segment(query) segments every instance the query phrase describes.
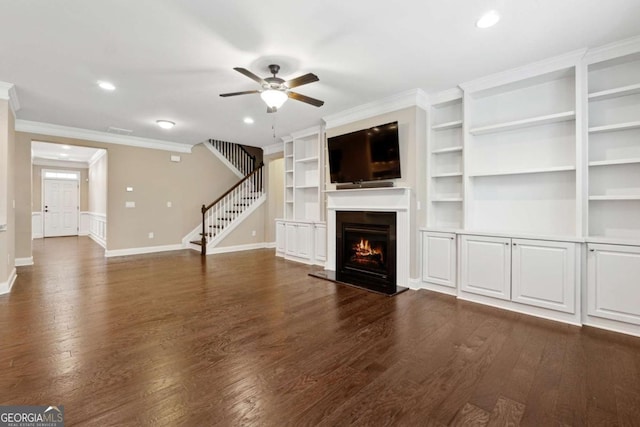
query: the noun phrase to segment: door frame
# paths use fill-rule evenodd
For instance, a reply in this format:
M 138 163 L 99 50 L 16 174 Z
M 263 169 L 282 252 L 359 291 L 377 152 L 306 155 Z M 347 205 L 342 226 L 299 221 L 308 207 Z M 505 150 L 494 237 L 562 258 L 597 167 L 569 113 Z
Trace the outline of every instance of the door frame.
M 81 181 L 81 171 L 68 169 L 43 169 L 41 171 L 41 186 L 40 190 L 41 196 L 41 207 L 40 211 L 42 220 L 42 237 L 45 237 L 45 215 L 44 209 L 45 203 L 45 181 L 51 179 L 73 181 L 77 182 L 78 209 L 76 211 L 78 228 L 80 223 L 80 217 L 81 195 L 80 187 Z M 48 172 L 50 174 L 61 174 L 58 176 L 47 176 Z M 75 179 L 68 176 L 72 174 L 75 175 Z M 75 235 L 79 235 L 79 229 L 78 229 Z

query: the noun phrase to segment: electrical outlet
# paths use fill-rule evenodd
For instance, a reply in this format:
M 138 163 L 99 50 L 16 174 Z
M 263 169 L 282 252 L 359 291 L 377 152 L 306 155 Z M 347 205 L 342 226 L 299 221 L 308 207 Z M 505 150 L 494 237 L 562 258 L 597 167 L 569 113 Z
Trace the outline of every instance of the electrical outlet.
M 170 208 L 172 207 L 172 202 L 170 201 L 167 202 L 167 207 Z
M 148 234 L 148 238 L 151 239 L 155 238 L 154 237 L 154 232 L 149 232 Z
M 128 208 L 135 208 L 135 202 L 133 201 L 126 201 L 125 203 L 125 207 Z
M 254 236 L 255 238 L 256 234 L 256 230 L 252 230 L 252 236 Z

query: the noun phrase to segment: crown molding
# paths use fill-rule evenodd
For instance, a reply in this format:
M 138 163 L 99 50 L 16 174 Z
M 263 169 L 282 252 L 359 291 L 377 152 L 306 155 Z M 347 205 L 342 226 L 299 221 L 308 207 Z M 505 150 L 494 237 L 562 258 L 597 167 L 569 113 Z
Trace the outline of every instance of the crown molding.
M 32 159 L 32 164 L 37 166 L 60 167 L 70 168 L 87 169 L 90 165 L 86 162 L 73 161 L 69 161 L 50 159 L 45 159 L 36 157 Z
M 361 120 L 410 107 L 418 107 L 427 110 L 429 105 L 429 99 L 426 93 L 420 89 L 412 89 L 386 98 L 359 106 L 337 113 L 322 118 L 326 124 L 326 129 L 330 129 Z
M 476 92 L 521 81 L 526 79 L 538 77 L 545 74 L 563 70 L 578 66 L 588 50 L 584 48 L 561 55 L 500 72 L 467 82 L 460 84 L 459 87 L 466 93 Z
M 99 149 L 101 150 L 96 151 L 92 157 L 90 158 L 88 162 L 87 162 L 89 167 L 90 167 L 105 155 L 106 155 L 107 151 L 103 149 Z
M 640 36 L 636 36 L 630 38 L 618 41 L 602 46 L 590 49 L 585 56 L 585 63 L 590 64 L 605 61 L 607 60 L 640 52 Z
M 463 98 L 463 93 L 462 89 L 458 87 L 455 87 L 450 89 L 431 94 L 429 94 L 429 100 L 431 106 L 443 106 L 450 103 L 455 102 Z
M 282 152 L 284 151 L 283 143 L 276 143 L 263 147 L 263 154 L 266 155 L 270 155 Z
M 20 109 L 20 105 L 17 93 L 14 85 L 10 83 L 4 82 L 0 82 L 0 99 L 7 100 L 9 104 L 11 110 L 13 113 L 15 119 L 16 116 L 16 112 Z
M 322 129 L 322 125 L 318 125 L 309 128 L 294 132 L 289 135 L 294 139 L 298 139 L 307 137 L 312 135 L 321 133 Z
M 23 120 L 16 120 L 15 131 L 33 133 L 44 135 L 63 137 L 93 141 L 119 145 L 131 146 L 141 148 L 145 148 L 184 153 L 191 153 L 192 145 L 152 139 L 112 134 L 105 132 L 65 126 L 39 122 Z

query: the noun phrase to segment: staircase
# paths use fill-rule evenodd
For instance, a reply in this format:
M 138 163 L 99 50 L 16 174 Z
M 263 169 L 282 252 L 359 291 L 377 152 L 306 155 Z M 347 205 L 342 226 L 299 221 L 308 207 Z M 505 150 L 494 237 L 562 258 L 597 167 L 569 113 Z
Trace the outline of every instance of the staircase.
M 225 141 L 210 139 L 205 145 L 215 155 L 233 171 L 239 178 L 243 178 L 253 171 L 256 167 L 256 157 L 250 154 L 242 145 Z
M 264 164 L 261 163 L 210 205 L 202 205 L 201 211 L 202 215 L 202 223 L 186 236 L 183 240 L 183 246 L 200 251 L 202 255 L 206 255 L 208 250 L 210 251 L 216 246 L 234 229 L 258 207 L 266 200 L 263 175 Z

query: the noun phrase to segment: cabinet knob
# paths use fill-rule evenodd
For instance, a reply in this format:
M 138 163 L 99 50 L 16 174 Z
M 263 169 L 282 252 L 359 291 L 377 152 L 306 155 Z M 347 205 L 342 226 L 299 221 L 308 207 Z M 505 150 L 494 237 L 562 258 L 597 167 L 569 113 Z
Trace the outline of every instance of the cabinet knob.
M 595 249 L 590 249 L 590 252 L 595 252 Z
M 513 243 L 513 246 L 517 246 L 517 244 L 515 243 Z
M 510 244 L 508 242 L 504 244 L 508 246 Z

